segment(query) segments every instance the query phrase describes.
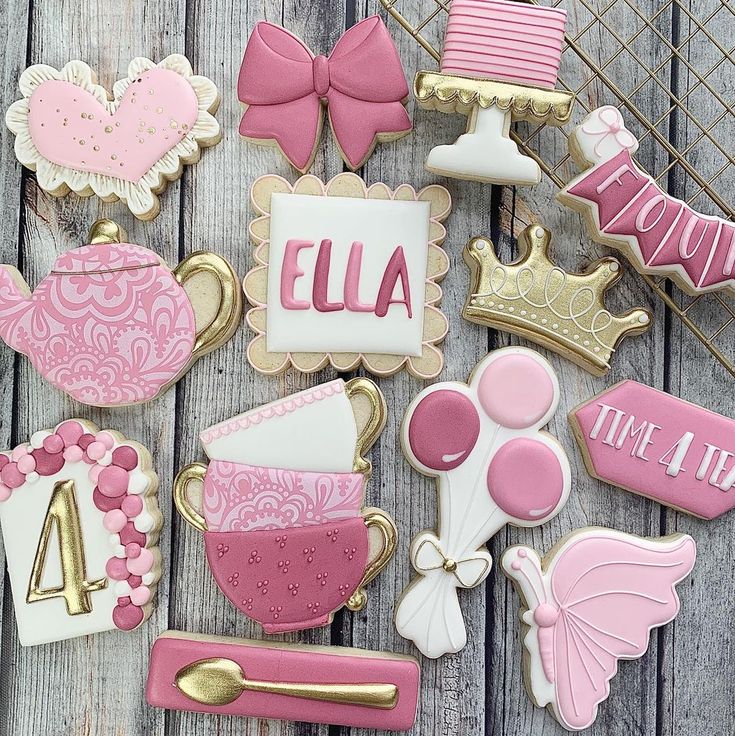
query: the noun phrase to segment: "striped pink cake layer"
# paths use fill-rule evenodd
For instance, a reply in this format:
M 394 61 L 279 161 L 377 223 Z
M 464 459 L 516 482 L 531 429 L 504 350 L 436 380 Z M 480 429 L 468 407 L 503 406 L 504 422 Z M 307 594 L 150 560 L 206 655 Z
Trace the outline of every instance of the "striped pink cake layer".
M 552 8 L 502 0 L 452 0 L 442 56 L 441 71 L 446 73 L 500 80 L 546 88 L 555 88 L 559 69 L 567 12 L 560 8 Z

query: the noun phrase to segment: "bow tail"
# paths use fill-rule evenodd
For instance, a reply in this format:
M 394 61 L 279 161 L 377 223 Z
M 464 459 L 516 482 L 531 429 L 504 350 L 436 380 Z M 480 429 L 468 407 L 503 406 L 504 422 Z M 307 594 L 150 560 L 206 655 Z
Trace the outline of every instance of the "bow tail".
M 240 133 L 243 137 L 260 141 L 275 141 L 291 164 L 302 173 L 308 169 L 313 160 L 321 132 L 323 115 L 321 102 L 318 95 L 312 93 L 301 98 L 281 104 L 260 105 L 250 104 L 246 110 L 240 124 Z
M 379 140 L 396 139 L 410 132 L 412 124 L 405 107 L 400 101 L 380 102 L 369 102 L 351 97 L 331 88 L 328 94 L 328 108 L 331 128 L 335 139 L 345 160 L 351 169 L 355 170 L 364 164 Z

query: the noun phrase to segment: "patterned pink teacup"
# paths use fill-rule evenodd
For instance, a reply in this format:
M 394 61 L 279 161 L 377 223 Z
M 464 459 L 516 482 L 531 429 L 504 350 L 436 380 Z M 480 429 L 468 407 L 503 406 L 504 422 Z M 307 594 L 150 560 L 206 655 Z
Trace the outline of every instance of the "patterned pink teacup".
M 362 509 L 364 476 L 360 473 L 324 473 L 253 466 L 214 460 L 208 466 L 196 462 L 182 469 L 175 481 L 174 498 L 179 511 L 189 523 L 204 534 L 208 563 L 221 590 L 238 609 L 261 624 L 268 634 L 329 625 L 335 611 L 346 604 L 351 610 L 361 610 L 367 600 L 363 589 L 387 564 L 396 548 L 396 530 L 392 520 L 379 509 Z M 196 500 L 189 495 L 197 487 L 202 497 Z M 369 533 L 374 528 L 380 538 Z

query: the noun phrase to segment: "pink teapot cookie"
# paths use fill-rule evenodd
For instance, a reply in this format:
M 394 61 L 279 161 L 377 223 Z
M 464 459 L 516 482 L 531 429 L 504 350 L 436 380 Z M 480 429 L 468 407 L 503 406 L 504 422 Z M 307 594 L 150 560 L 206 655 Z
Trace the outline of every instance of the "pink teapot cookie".
M 391 519 L 380 509 L 363 508 L 364 484 L 371 465 L 363 456 L 378 436 L 385 422 L 385 404 L 378 387 L 366 378 L 336 380 L 252 410 L 204 431 L 201 436 L 210 464 L 194 463 L 182 469 L 175 480 L 174 499 L 180 513 L 194 528 L 203 533 L 208 563 L 221 590 L 240 611 L 261 623 L 266 633 L 279 633 L 329 625 L 334 612 L 343 606 L 360 611 L 366 604 L 365 586 L 389 563 L 396 545 L 396 529 Z
M 102 407 L 126 405 L 152 400 L 185 373 L 198 358 L 228 341 L 238 326 L 241 313 L 241 294 L 236 274 L 224 259 L 205 250 L 191 254 L 172 271 L 151 249 L 123 242 L 125 233 L 112 221 L 100 220 L 92 227 L 89 244 L 60 255 L 49 274 L 32 293 L 17 268 L 0 265 L 0 337 L 11 347 L 27 356 L 45 379 L 81 403 Z M 214 277 L 221 287 L 213 293 L 200 280 Z

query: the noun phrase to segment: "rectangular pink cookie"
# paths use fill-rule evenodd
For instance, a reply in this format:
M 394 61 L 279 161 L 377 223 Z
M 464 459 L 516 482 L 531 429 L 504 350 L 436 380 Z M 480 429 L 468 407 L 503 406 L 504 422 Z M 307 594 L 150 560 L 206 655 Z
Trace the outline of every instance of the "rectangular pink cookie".
M 585 462 L 590 474 L 604 481 L 706 519 L 712 519 L 735 507 L 735 420 L 726 417 L 632 380 L 627 380 L 613 386 L 571 412 L 569 416 L 576 438 L 585 454 Z
M 219 637 L 206 637 L 168 630 L 158 638 L 152 650 L 145 697 L 150 705 L 169 709 L 369 728 L 401 731 L 410 729 L 414 723 L 417 709 L 420 672 L 418 663 L 413 657 L 339 647 L 315 647 Z M 398 704 L 390 710 L 323 702 L 288 696 L 244 691 L 233 703 L 222 706 L 203 705 L 189 699 L 174 686 L 177 673 L 184 667 L 199 660 L 213 657 L 226 658 L 238 662 L 248 679 L 314 683 L 392 683 L 398 687 Z
M 452 0 L 444 43 L 441 69 L 444 73 L 497 80 L 551 89 L 556 85 L 565 30 L 566 11 L 560 8 L 552 8 L 502 0 Z

